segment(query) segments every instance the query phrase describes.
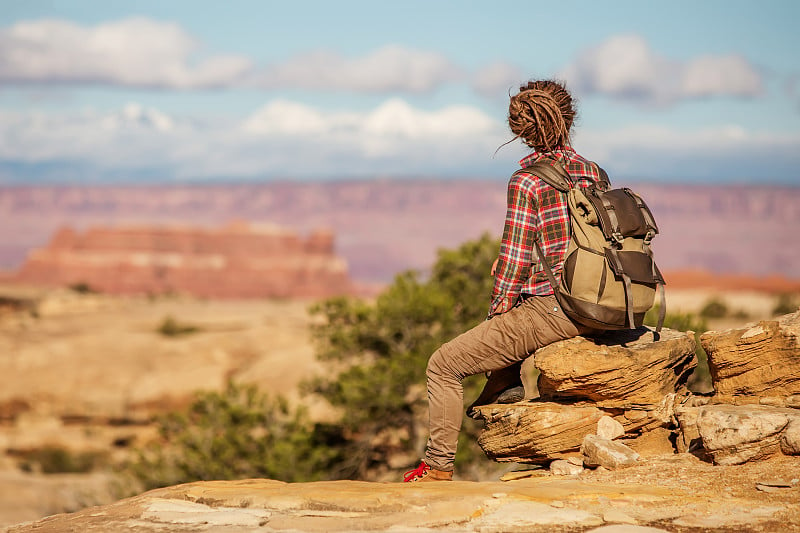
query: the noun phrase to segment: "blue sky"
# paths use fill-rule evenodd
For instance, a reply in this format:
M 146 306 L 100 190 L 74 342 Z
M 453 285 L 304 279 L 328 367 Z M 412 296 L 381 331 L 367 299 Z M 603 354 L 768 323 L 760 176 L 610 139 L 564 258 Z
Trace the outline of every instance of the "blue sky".
M 511 137 L 505 124 L 508 93 L 526 79 L 552 77 L 565 80 L 580 102 L 580 116 L 573 134 L 576 148 L 615 176 L 636 181 L 800 184 L 800 34 L 793 26 L 800 17 L 800 1 L 612 2 L 568 1 L 424 2 L 121 1 L 0 1 L 0 183 L 68 182 L 91 183 L 407 177 L 423 176 L 506 179 L 525 152 L 519 141 L 496 150 Z

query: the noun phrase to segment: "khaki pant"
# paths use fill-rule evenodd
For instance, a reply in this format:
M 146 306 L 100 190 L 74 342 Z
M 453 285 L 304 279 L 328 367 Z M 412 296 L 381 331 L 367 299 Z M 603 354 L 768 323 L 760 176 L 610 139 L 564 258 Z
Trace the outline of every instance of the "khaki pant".
M 458 437 L 464 411 L 462 380 L 468 376 L 503 369 L 520 363 L 536 350 L 551 343 L 592 331 L 575 323 L 564 314 L 554 296 L 531 296 L 507 312 L 493 317 L 443 345 L 430 357 L 427 368 L 427 380 L 430 434 L 425 460 L 434 470 L 453 471 Z

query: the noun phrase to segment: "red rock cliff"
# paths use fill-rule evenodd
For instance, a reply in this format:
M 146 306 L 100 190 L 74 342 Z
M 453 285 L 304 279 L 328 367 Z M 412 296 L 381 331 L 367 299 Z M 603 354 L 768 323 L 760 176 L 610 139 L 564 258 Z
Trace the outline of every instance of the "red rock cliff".
M 120 294 L 155 294 L 171 292 L 182 292 L 210 298 L 323 297 L 353 292 L 345 261 L 334 254 L 332 232 L 318 230 L 305 239 L 287 230 L 274 227 L 251 227 L 244 223 L 234 223 L 219 229 L 157 227 L 91 228 L 82 234 L 64 227 L 56 233 L 47 247 L 32 251 L 16 276 L 20 282 L 56 286 L 84 283 L 98 291 Z

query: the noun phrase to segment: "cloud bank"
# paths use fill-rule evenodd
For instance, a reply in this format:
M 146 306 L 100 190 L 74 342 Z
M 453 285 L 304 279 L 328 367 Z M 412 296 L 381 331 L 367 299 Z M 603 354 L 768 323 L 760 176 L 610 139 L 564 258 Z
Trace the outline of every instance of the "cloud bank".
M 99 84 L 138 87 L 192 89 L 224 86 L 239 82 L 252 69 L 252 62 L 245 57 L 229 55 L 214 55 L 195 62 L 199 44 L 178 25 L 144 18 L 130 18 L 86 28 L 64 20 L 43 20 L 19 23 L 0 31 L 0 83 L 36 83 Z
M 156 170 L 162 179 L 257 179 L 311 177 L 322 179 L 334 177 L 433 175 L 458 175 L 468 169 L 466 176 L 480 176 L 493 164 L 492 156 L 496 148 L 509 137 L 500 124 L 478 109 L 464 106 L 452 106 L 430 111 L 416 109 L 401 99 L 391 99 L 367 112 L 321 110 L 301 103 L 278 99 L 271 101 L 241 120 L 216 119 L 207 121 L 172 117 L 158 110 L 131 103 L 114 113 L 104 114 L 88 111 L 56 115 L 50 114 L 7 112 L 0 114 L 0 161 L 28 164 L 80 162 L 83 166 L 95 168 L 100 179 L 104 173 L 131 170 L 133 175 L 145 168 Z M 3 181 L 20 180 L 8 174 Z
M 718 96 L 735 97 L 755 97 L 764 93 L 764 82 L 758 69 L 741 56 L 735 55 L 714 56 L 708 55 L 681 62 L 656 54 L 642 37 L 635 35 L 614 36 L 598 46 L 584 51 L 559 74 L 576 91 L 583 94 L 599 94 L 618 99 L 663 105 L 671 104 L 681 100 Z
M 250 58 L 238 55 L 200 55 L 201 44 L 178 24 L 137 17 L 87 27 L 63 20 L 39 20 L 22 22 L 0 30 L 0 84 L 37 84 L 108 85 L 125 87 L 185 90 L 221 87 L 238 88 L 247 87 L 268 90 L 324 88 L 330 90 L 360 93 L 426 93 L 452 83 L 467 83 L 480 95 L 498 97 L 517 87 L 527 77 L 520 66 L 501 60 L 470 71 L 437 52 L 387 45 L 357 57 L 346 57 L 332 50 L 309 51 L 272 65 L 258 65 Z M 613 37 L 583 52 L 557 74 L 579 93 L 604 95 L 623 100 L 666 105 L 682 100 L 717 96 L 756 97 L 764 92 L 764 84 L 760 70 L 738 55 L 702 56 L 685 61 L 674 60 L 658 54 L 639 35 L 622 35 Z
M 453 106 L 432 110 L 417 109 L 400 99 L 391 99 L 368 111 L 324 110 L 294 101 L 275 99 L 239 120 L 173 117 L 158 110 L 131 103 L 113 113 L 82 112 L 59 114 L 8 112 L 0 113 L 0 183 L 35 181 L 74 182 L 143 179 L 152 181 L 282 179 L 322 179 L 429 176 L 470 177 L 506 179 L 525 150 L 518 142 L 495 152 L 510 136 L 503 123 L 470 106 Z M 633 180 L 674 180 L 683 182 L 725 180 L 792 183 L 800 158 L 800 136 L 751 130 L 732 125 L 697 129 L 678 129 L 650 126 L 630 126 L 612 130 L 580 130 L 575 140 L 581 153 L 600 162 L 614 177 Z M 768 170 L 761 162 L 770 160 Z

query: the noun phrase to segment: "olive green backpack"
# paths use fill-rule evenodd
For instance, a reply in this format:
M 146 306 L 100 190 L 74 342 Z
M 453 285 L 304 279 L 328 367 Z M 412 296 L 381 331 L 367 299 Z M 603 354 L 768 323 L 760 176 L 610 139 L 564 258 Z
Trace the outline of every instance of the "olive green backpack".
M 639 195 L 627 188 L 610 189 L 606 172 L 600 169 L 601 180 L 586 188 L 573 186 L 563 166 L 558 162 L 544 160 L 522 170 L 537 176 L 567 196 L 571 236 L 560 280 L 556 280 L 537 239 L 536 251 L 563 311 L 574 320 L 587 326 L 607 330 L 637 328 L 641 326 L 646 312 L 654 305 L 656 292 L 660 292 L 660 305 L 657 332 L 661 329 L 665 314 L 664 279 L 655 263 L 650 244 L 659 230 L 650 210 Z

